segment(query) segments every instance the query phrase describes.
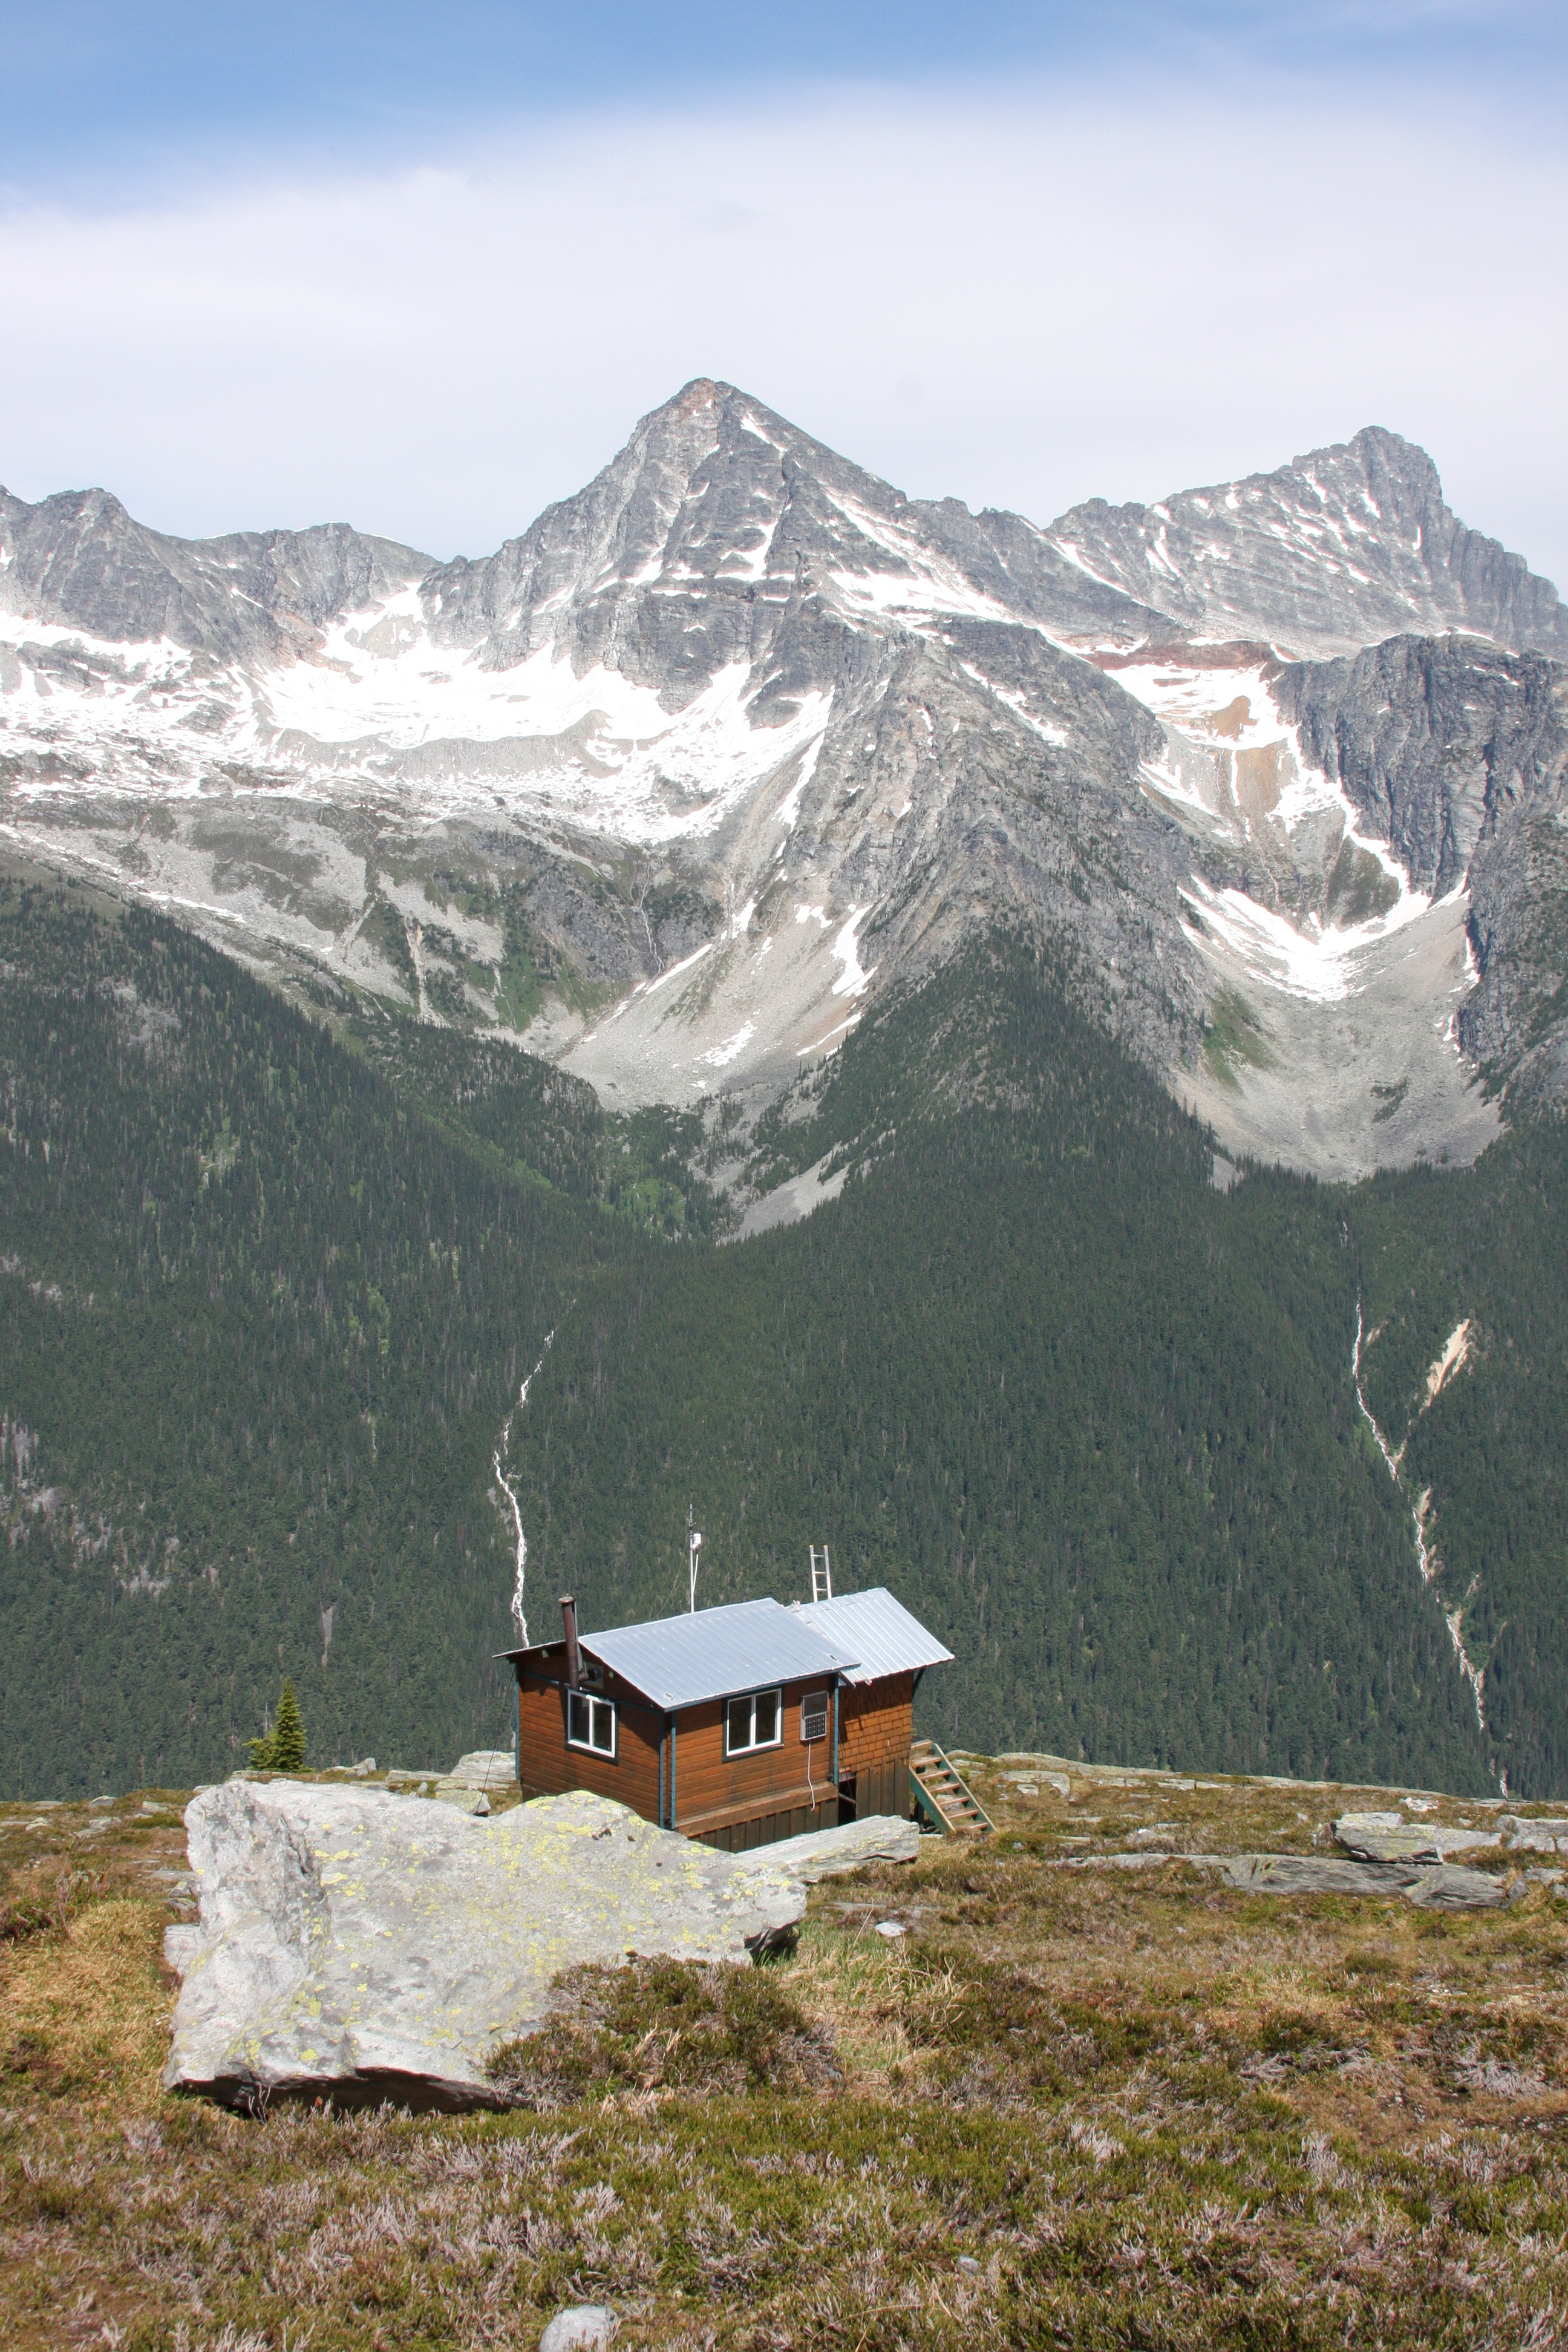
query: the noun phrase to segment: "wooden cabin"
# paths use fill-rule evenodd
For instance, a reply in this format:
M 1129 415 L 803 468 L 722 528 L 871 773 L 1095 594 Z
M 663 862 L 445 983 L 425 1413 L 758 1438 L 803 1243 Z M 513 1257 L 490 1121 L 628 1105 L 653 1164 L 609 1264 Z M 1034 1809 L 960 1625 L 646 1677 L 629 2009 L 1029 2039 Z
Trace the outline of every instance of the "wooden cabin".
M 913 1694 L 927 1666 L 951 1661 L 951 1654 L 883 1588 L 787 1609 L 771 1599 L 731 1604 L 592 1634 L 578 1634 L 572 1599 L 563 1599 L 563 1638 L 505 1654 L 516 1671 L 518 1778 L 524 1799 L 584 1787 L 624 1803 L 648 1820 L 727 1851 L 739 1851 L 868 1814 L 908 1815 Z

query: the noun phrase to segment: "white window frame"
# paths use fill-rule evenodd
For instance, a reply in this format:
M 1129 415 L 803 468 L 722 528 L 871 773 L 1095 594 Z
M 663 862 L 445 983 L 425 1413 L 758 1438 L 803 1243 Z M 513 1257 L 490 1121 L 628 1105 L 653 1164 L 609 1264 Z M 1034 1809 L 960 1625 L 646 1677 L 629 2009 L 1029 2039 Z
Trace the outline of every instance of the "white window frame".
M 616 1761 L 618 1751 L 618 1709 L 615 1702 L 586 1689 L 569 1689 L 566 1695 L 566 1743 L 569 1748 L 610 1761 Z M 574 1714 L 578 1704 L 585 1709 L 588 1738 L 574 1737 Z M 597 1743 L 593 1736 L 602 1717 L 608 1717 L 609 1743 L 607 1747 Z
M 783 1685 L 763 1687 L 747 1694 L 738 1694 L 724 1702 L 724 1752 L 726 1760 L 748 1756 L 781 1747 L 784 1739 Z M 757 1699 L 771 1696 L 774 1703 L 774 1733 L 770 1738 L 760 1740 L 755 1738 Z M 731 1709 L 742 1704 L 749 1704 L 752 1738 L 741 1744 L 733 1744 L 731 1738 Z

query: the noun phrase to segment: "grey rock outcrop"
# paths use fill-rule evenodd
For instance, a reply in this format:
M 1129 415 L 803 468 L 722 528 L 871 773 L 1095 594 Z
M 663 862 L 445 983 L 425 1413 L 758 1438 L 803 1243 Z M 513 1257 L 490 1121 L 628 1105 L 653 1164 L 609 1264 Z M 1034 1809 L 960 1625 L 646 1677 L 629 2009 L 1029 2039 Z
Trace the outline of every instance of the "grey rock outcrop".
M 1557 1817 L 1520 1818 L 1511 1814 L 1500 1817 L 1500 1828 L 1506 1836 L 1510 1850 L 1568 1854 L 1568 1818 Z
M 830 1876 L 882 1863 L 901 1864 L 914 1860 L 921 1847 L 921 1832 L 915 1822 L 890 1816 L 871 1817 L 784 1840 L 754 1851 L 742 1859 L 771 1879 L 797 1880 L 810 1886 Z
M 484 1823 L 447 1806 L 342 1786 L 237 1781 L 199 1793 L 184 1816 L 201 1911 L 196 1929 L 171 1931 L 167 1957 L 184 1974 L 164 2083 L 244 2107 L 279 2095 L 454 2108 L 503 2104 L 486 2075 L 486 2057 L 498 2042 L 536 2031 L 548 2016 L 555 1975 L 582 1962 L 618 1963 L 634 1955 L 736 1963 L 791 1933 L 805 1913 L 800 1880 L 750 1869 L 585 1792 L 539 1801 Z
M 1446 1863 L 1449 1856 L 1469 1851 L 1500 1848 L 1502 1841 L 1501 1830 L 1481 1831 L 1418 1822 L 1394 1811 L 1346 1813 L 1332 1824 L 1336 1843 L 1358 1860 L 1373 1863 Z
M 1509 1887 L 1502 1878 L 1455 1865 L 1421 1866 L 1408 1862 L 1373 1863 L 1302 1855 L 1239 1854 L 1224 1856 L 1188 1854 L 1179 1858 L 1223 1878 L 1233 1887 L 1251 1893 L 1287 1895 L 1331 1894 L 1369 1897 L 1401 1896 L 1417 1906 L 1450 1909 L 1491 1909 L 1509 1901 Z

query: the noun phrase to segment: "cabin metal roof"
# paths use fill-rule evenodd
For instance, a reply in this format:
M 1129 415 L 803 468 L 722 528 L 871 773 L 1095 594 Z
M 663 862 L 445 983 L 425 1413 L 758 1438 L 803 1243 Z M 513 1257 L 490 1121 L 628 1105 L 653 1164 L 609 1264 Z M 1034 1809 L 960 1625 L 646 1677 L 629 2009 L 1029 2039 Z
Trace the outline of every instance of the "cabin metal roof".
M 766 1599 L 716 1607 L 579 1637 L 580 1648 L 663 1707 L 676 1709 L 773 1684 L 851 1674 L 858 1663 L 858 1652 L 825 1630 L 803 1622 L 806 1612 Z
M 846 1671 L 847 1680 L 859 1685 L 889 1675 L 952 1661 L 953 1655 L 884 1587 L 797 1606 L 792 1613 L 816 1633 L 856 1659 L 856 1664 Z

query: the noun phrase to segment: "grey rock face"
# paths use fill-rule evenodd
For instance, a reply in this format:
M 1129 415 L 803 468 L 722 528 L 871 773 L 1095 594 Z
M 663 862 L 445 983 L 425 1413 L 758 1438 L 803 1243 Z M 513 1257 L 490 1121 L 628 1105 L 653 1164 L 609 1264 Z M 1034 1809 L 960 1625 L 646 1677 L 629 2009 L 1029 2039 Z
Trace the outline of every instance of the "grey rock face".
M 136 523 L 119 500 L 103 489 L 60 493 L 30 506 L 0 488 L 0 608 L 80 629 L 100 639 L 137 644 L 163 637 L 221 661 L 283 658 L 310 645 L 325 620 L 382 601 L 421 578 L 430 562 L 416 551 L 334 524 L 303 530 L 237 533 L 207 541 L 181 541 Z
M 775 670 L 753 716 L 763 723 L 803 688 L 862 677 L 855 641 L 829 615 L 859 621 L 887 609 L 1038 618 L 1061 630 L 1136 642 L 1161 616 L 1136 597 L 1100 586 L 1017 516 L 973 516 L 957 501 L 917 503 L 814 440 L 733 385 L 700 379 L 640 422 L 625 448 L 578 497 L 548 509 L 528 531 L 480 563 L 461 560 L 431 571 L 419 592 L 437 638 L 481 647 L 488 666 L 511 667 L 547 645 L 568 650 L 578 672 L 596 662 L 657 688 L 678 709 L 719 669 L 738 661 Z
M 186 543 L 143 529 L 101 491 L 0 504 L 0 810 L 22 849 L 191 912 L 213 938 L 264 964 L 379 992 L 427 1022 L 517 1034 L 622 1108 L 738 1090 L 757 1107 L 844 1036 L 879 992 L 920 981 L 981 930 L 999 924 L 1064 954 L 1085 1007 L 1215 1124 L 1222 1145 L 1343 1177 L 1415 1158 L 1474 1158 L 1499 1116 L 1473 1086 L 1478 1063 L 1533 1095 L 1568 1094 L 1552 999 L 1567 968 L 1568 835 L 1561 824 L 1563 612 L 1550 585 L 1451 516 L 1426 454 L 1379 430 L 1248 479 L 1141 507 L 1082 506 L 1044 530 L 1016 515 L 907 499 L 731 385 L 700 379 L 648 416 L 596 479 L 483 560 L 441 563 L 339 526 Z M 1333 932 L 1369 927 L 1400 898 L 1395 861 L 1420 890 L 1470 889 L 1470 969 L 1454 906 L 1327 972 L 1295 969 Z M 1163 703 L 1165 659 L 1249 672 L 1247 730 L 1216 702 L 1190 727 Z M 809 1208 L 819 1195 L 802 1186 L 761 1215 Z M 1252 1038 L 1247 1066 L 1226 1062 L 1226 1034 Z M 1510 652 L 1430 632 L 1485 630 Z M 1313 667 L 1283 654 L 1354 656 Z
M 536 2031 L 548 2014 L 553 1977 L 584 1961 L 615 1965 L 634 1955 L 735 1962 L 794 1931 L 806 1903 L 800 1881 L 742 1865 L 585 1792 L 535 1801 L 485 1823 L 450 1806 L 346 1787 L 237 1781 L 201 1792 L 185 1811 L 190 1858 L 199 1884 L 200 1928 L 178 1934 L 167 1955 L 184 1975 L 164 2083 L 243 2106 L 272 2095 L 329 2096 L 340 2104 L 382 2099 L 448 2108 L 502 2104 L 485 2074 L 485 2058 L 498 2042 Z
M 1451 636 L 1395 639 L 1349 660 L 1281 670 L 1274 688 L 1281 710 L 1298 728 L 1307 755 L 1341 784 L 1373 835 L 1390 841 L 1415 885 L 1439 897 L 1467 883 L 1470 896 L 1469 939 L 1480 982 L 1458 1012 L 1460 1042 L 1470 1058 L 1513 1080 L 1520 1094 L 1559 1100 L 1568 1092 L 1568 1039 L 1546 1024 L 1568 968 L 1568 939 L 1560 918 L 1568 879 L 1563 814 L 1568 805 L 1568 684 L 1561 668 L 1535 655 L 1509 654 Z
M 1375 426 L 1267 474 L 1179 493 L 1147 507 L 1088 501 L 1058 520 L 1045 535 L 1050 547 L 1075 555 L 1106 583 L 1151 604 L 1194 634 L 1271 640 L 1300 654 L 1326 655 L 1351 651 L 1396 634 L 1469 629 L 1508 646 L 1568 657 L 1568 614 L 1552 583 L 1531 572 L 1524 559 L 1464 525 L 1446 506 L 1436 467 L 1425 450 Z

